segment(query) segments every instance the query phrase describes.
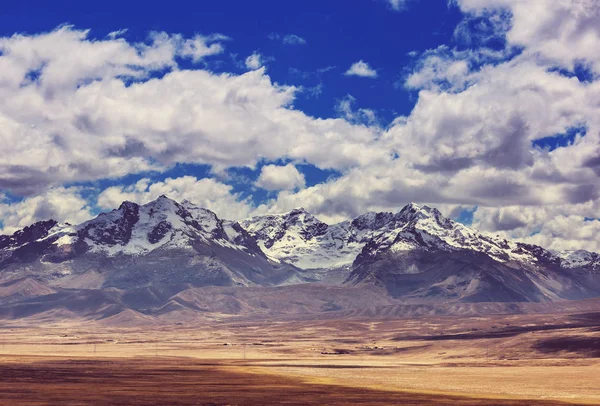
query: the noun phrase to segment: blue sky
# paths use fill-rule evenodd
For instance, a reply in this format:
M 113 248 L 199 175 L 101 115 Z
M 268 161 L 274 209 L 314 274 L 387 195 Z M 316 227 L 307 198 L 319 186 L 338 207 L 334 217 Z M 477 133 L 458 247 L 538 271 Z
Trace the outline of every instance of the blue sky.
M 600 61 L 591 43 L 600 42 L 600 14 L 593 0 L 571 0 L 551 4 L 544 0 L 404 0 L 212 2 L 95 1 L 7 1 L 0 10 L 0 133 L 0 222 L 5 233 L 51 215 L 61 221 L 80 222 L 127 199 L 145 203 L 163 193 L 177 199 L 189 199 L 229 218 L 288 211 L 301 205 L 328 222 L 341 221 L 371 210 L 397 211 L 410 201 L 437 206 L 450 217 L 485 230 L 556 248 L 599 247 L 587 237 L 600 227 L 600 161 L 598 112 Z

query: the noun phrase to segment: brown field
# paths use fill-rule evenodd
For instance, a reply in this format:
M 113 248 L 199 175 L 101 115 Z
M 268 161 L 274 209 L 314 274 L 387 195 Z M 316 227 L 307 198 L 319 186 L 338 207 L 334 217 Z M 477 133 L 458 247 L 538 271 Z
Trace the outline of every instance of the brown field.
M 505 315 L 473 317 L 431 317 L 416 319 L 372 320 L 330 320 L 262 321 L 225 320 L 187 324 L 120 327 L 103 326 L 95 322 L 46 323 L 43 328 L 24 321 L 1 322 L 0 331 L 0 404 L 258 404 L 449 404 L 540 405 L 577 403 L 600 404 L 600 313 L 579 314 Z

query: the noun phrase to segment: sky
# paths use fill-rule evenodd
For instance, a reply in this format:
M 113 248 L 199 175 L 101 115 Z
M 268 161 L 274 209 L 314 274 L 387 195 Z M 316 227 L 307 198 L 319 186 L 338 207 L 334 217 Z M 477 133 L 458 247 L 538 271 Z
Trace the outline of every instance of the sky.
M 368 211 L 398 211 L 409 201 L 437 207 L 448 216 L 478 229 L 556 250 L 573 249 L 600 250 L 600 53 L 600 0 L 364 0 L 224 2 L 82 1 L 6 0 L 0 10 L 0 233 L 11 233 L 36 221 L 50 218 L 76 224 L 118 206 L 124 199 L 144 204 L 164 194 L 176 200 L 186 199 L 216 212 L 221 218 L 238 219 L 303 207 L 329 224 L 352 218 Z

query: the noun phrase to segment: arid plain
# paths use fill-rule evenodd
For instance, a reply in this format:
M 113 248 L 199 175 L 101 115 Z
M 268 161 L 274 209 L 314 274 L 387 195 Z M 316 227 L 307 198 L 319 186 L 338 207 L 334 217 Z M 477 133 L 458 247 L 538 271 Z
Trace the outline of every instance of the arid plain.
M 2 321 L 0 331 L 0 404 L 95 404 L 117 403 L 140 404 L 331 404 L 497 404 L 504 405 L 539 404 L 600 404 L 600 311 L 589 311 L 599 303 L 589 300 L 584 306 L 542 314 L 399 317 L 376 315 L 370 317 L 271 319 L 218 318 L 171 323 L 155 320 L 151 326 L 133 318 L 104 323 L 85 321 L 60 323 L 41 320 Z

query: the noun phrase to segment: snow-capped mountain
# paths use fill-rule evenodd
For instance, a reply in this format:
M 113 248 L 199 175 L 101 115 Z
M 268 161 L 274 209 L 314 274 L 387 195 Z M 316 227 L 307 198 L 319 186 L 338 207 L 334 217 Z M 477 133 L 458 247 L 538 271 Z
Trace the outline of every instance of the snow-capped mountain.
M 285 214 L 260 216 L 245 220 L 240 223 L 258 243 L 262 250 L 270 257 L 293 264 L 304 269 L 348 266 L 353 263 L 359 264 L 384 252 L 401 252 L 417 250 L 442 251 L 446 252 L 466 250 L 483 253 L 495 261 L 503 263 L 520 263 L 534 266 L 541 263 L 556 263 L 566 268 L 585 267 L 600 267 L 600 260 L 598 254 L 585 251 L 568 251 L 555 254 L 540 247 L 516 242 L 476 230 L 444 217 L 437 209 L 411 203 L 397 213 L 384 212 L 364 214 L 351 221 L 347 221 L 332 225 L 325 224 L 303 209 L 297 209 Z
M 596 254 L 590 253 L 573 255 L 568 253 L 555 254 L 538 246 L 520 243 L 477 231 L 444 217 L 437 209 L 410 204 L 395 215 L 396 222 L 402 226 L 393 231 L 381 233 L 369 241 L 355 260 L 348 282 L 359 283 L 366 281 L 383 285 L 392 295 L 417 298 L 441 298 L 465 301 L 549 301 L 563 299 L 577 299 L 600 295 L 600 271 Z
M 354 260 L 366 242 L 373 237 L 373 229 L 366 226 L 361 228 L 353 226 L 353 222 L 348 221 L 330 226 L 322 222 L 303 209 L 297 209 L 281 215 L 270 215 L 255 217 L 241 222 L 242 227 L 246 229 L 251 236 L 255 238 L 263 251 L 272 258 L 290 263 L 302 269 L 335 268 L 350 265 Z
M 329 226 L 303 210 L 295 210 L 282 215 L 259 216 L 241 223 L 269 256 L 302 268 L 347 268 L 350 272 L 345 280 L 346 284 L 370 283 L 385 287 L 390 294 L 398 297 L 471 301 L 544 301 L 600 295 L 600 266 L 597 254 L 583 251 L 554 253 L 537 246 L 515 242 L 473 229 L 444 217 L 437 209 L 410 203 L 397 213 L 368 213 L 353 220 Z
M 587 251 L 583 250 L 566 250 L 568 251 L 563 251 L 556 254 L 560 260 L 561 265 L 565 268 L 586 268 L 595 270 L 600 269 L 600 254 Z
M 239 223 L 219 219 L 216 214 L 209 210 L 197 207 L 188 201 L 184 201 L 180 204 L 162 195 L 156 200 L 142 206 L 126 201 L 115 211 L 101 214 L 96 218 L 77 226 L 77 237 L 88 246 L 88 253 L 103 253 L 111 257 L 119 254 L 132 255 L 143 255 L 160 248 L 184 248 L 199 242 L 216 244 L 220 246 L 242 251 L 251 255 L 264 256 L 263 252 L 257 247 L 255 241 L 240 227 Z
M 14 277 L 35 276 L 53 283 L 76 287 L 81 283 L 103 286 L 132 286 L 159 283 L 171 284 L 190 283 L 197 285 L 276 285 L 296 276 L 296 270 L 290 266 L 270 261 L 257 245 L 255 240 L 236 222 L 219 219 L 216 214 L 185 201 L 180 204 L 162 195 L 156 200 L 142 206 L 126 201 L 117 209 L 78 225 L 60 224 L 53 220 L 37 223 L 8 237 L 4 235 L 0 241 L 0 271 L 3 279 Z
M 379 234 L 369 242 L 369 246 L 356 258 L 359 263 L 386 251 L 401 252 L 417 250 L 444 251 L 448 252 L 466 250 L 482 253 L 498 262 L 507 263 L 514 262 L 534 265 L 542 261 L 553 261 L 560 262 L 560 258 L 538 247 L 511 241 L 486 233 L 481 232 L 444 217 L 437 209 L 426 206 L 421 207 L 411 203 L 392 217 L 399 227 Z
M 317 282 L 350 286 L 367 284 L 381 287 L 393 297 L 421 300 L 494 301 L 542 301 L 600 296 L 600 260 L 598 254 L 581 251 L 553 253 L 540 247 L 516 242 L 478 231 L 444 217 L 437 209 L 411 203 L 396 213 L 368 213 L 349 221 L 328 225 L 301 208 L 284 214 L 259 216 L 239 222 L 220 219 L 216 214 L 186 201 L 179 203 L 163 196 L 143 206 L 126 201 L 117 209 L 78 225 L 61 224 L 53 220 L 36 223 L 10 236 L 0 236 L 0 280 L 9 280 L 30 277 L 54 287 L 97 289 L 102 288 L 137 289 L 153 286 L 170 286 L 176 292 L 190 286 L 278 286 Z

